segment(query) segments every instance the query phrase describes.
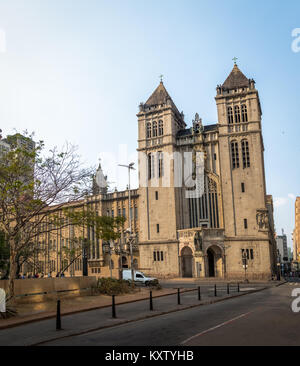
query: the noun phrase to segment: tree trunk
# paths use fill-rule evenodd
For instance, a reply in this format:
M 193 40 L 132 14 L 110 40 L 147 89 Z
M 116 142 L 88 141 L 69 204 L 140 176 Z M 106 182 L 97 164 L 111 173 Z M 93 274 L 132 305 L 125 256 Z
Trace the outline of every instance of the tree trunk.
M 14 289 L 16 274 L 16 254 L 14 250 L 14 243 L 11 243 L 10 248 L 10 260 L 9 277 L 8 292 L 9 290 L 8 296 L 11 300 L 13 303 L 15 299 L 15 287 Z

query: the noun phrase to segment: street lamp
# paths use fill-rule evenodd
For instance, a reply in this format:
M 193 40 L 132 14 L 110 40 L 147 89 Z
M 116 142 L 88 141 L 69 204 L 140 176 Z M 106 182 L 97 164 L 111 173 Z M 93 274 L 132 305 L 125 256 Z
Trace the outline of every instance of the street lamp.
M 133 168 L 134 163 L 133 162 L 128 165 L 117 164 L 120 166 L 128 169 L 128 190 L 129 210 L 129 228 L 125 231 L 130 233 L 129 234 L 130 253 L 131 261 L 131 272 L 132 282 L 132 286 L 134 286 L 134 277 L 133 258 L 132 239 L 132 233 L 131 214 L 131 201 L 130 182 L 130 174 L 131 170 L 135 170 L 134 166 Z
M 243 267 L 245 271 L 245 282 L 248 282 L 246 275 L 247 267 L 248 267 L 247 262 L 247 256 L 245 251 L 243 251 L 242 256 Z

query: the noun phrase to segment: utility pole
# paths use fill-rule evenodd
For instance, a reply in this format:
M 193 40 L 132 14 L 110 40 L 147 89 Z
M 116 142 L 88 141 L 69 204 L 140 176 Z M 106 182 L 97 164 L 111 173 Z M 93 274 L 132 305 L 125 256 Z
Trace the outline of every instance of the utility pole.
M 131 200 L 130 181 L 130 176 L 131 170 L 135 170 L 134 166 L 133 168 L 134 163 L 133 162 L 128 165 L 123 165 L 119 164 L 119 166 L 124 167 L 126 167 L 128 170 L 128 193 L 129 211 L 129 215 L 128 213 L 129 221 L 129 240 L 130 250 L 131 266 L 131 270 L 132 286 L 134 286 L 134 277 L 133 258 L 133 252 L 132 243 L 133 239 L 132 236 L 131 211 Z

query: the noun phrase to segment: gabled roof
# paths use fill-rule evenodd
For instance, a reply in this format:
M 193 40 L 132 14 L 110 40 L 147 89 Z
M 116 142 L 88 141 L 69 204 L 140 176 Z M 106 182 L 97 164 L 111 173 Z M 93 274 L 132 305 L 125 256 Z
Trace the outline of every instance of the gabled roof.
M 161 81 L 157 88 L 155 90 L 145 104 L 149 106 L 157 105 L 166 103 L 167 99 L 171 99 L 172 100 L 167 91 L 162 81 Z
M 240 70 L 236 64 L 234 64 L 234 66 L 231 72 L 223 84 L 222 87 L 226 89 L 231 89 L 245 87 L 249 86 L 249 80 Z

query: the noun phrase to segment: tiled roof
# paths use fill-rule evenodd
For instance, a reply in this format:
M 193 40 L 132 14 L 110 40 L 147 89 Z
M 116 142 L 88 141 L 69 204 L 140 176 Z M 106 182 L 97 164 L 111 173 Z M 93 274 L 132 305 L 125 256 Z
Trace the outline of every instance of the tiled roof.
M 168 93 L 164 86 L 163 82 L 160 82 L 160 83 L 145 104 L 149 106 L 157 105 L 166 103 L 166 100 L 171 98 Z
M 223 84 L 222 87 L 226 89 L 231 89 L 245 87 L 249 86 L 249 79 L 247 79 L 245 75 L 241 72 L 237 65 L 235 64 L 231 72 Z

